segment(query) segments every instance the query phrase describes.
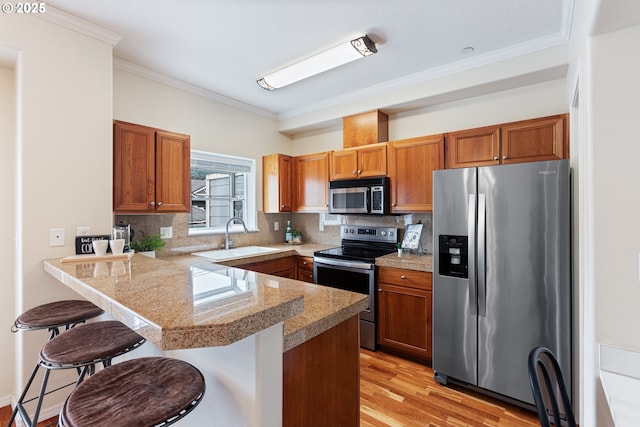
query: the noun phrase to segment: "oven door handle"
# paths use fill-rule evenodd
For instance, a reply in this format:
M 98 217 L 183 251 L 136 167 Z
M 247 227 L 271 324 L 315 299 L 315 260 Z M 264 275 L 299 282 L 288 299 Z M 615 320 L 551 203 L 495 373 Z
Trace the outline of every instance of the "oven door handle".
M 344 267 L 360 269 L 365 270 L 372 270 L 375 266 L 374 264 L 363 262 L 351 261 L 339 260 L 327 258 L 314 257 L 314 264 L 318 263 L 321 264 L 325 264 L 334 266 L 339 267 Z

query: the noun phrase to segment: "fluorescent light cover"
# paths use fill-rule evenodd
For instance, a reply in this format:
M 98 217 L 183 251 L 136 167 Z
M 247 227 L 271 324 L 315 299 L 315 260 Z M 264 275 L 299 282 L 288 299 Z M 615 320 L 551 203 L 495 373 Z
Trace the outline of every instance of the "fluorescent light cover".
M 360 58 L 371 55 L 377 52 L 375 43 L 366 35 L 359 38 L 346 42 L 289 66 L 267 75 L 257 81 L 260 86 L 268 90 L 275 90 L 287 85 L 347 63 Z

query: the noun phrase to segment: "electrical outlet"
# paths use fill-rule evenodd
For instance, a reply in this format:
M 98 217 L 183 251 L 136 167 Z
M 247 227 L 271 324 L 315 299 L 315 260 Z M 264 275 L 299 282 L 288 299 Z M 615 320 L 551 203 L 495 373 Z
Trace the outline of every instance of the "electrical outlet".
M 87 236 L 91 234 L 91 227 L 87 226 L 78 226 L 76 232 L 76 236 Z
M 273 230 L 275 231 L 279 231 L 279 222 L 277 221 L 275 221 L 273 226 Z
M 160 227 L 160 234 L 161 238 L 165 239 L 169 239 L 172 238 L 172 227 Z
M 55 247 L 64 246 L 65 244 L 65 229 L 63 228 L 51 228 L 50 231 L 50 247 Z

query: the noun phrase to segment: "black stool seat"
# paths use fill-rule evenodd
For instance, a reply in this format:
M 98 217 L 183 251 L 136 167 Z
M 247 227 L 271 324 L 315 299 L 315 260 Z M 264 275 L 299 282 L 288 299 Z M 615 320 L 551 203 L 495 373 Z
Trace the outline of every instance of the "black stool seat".
M 145 357 L 118 363 L 98 372 L 80 384 L 69 396 L 60 413 L 59 425 L 67 427 L 111 427 L 122 426 L 131 427 L 164 426 L 172 424 L 195 408 L 199 403 L 205 391 L 205 383 L 201 372 L 189 363 L 176 359 L 161 357 Z
M 102 321 L 78 326 L 48 342 L 43 346 L 40 352 L 40 364 L 50 368 L 62 367 L 67 368 L 89 365 L 102 362 L 122 354 L 139 345 L 146 340 L 119 321 Z
M 143 344 L 146 340 L 119 321 L 101 321 L 77 326 L 49 340 L 41 349 L 39 361 L 35 366 L 17 403 L 7 426 L 11 426 L 18 412 L 27 426 L 36 427 L 42 403 L 46 392 L 50 371 L 58 369 L 77 369 L 79 373 L 76 386 L 82 382 L 86 375 L 93 375 L 96 364 L 102 363 L 105 368 L 110 366 L 113 358 L 128 352 Z M 34 415 L 30 417 L 24 406 L 26 395 L 40 367 L 45 369 Z
M 104 313 L 104 311 L 92 303 L 84 300 L 63 300 L 41 305 L 28 310 L 19 316 L 14 323 L 12 330 L 14 332 L 21 330 L 56 329 L 55 334 L 52 334 L 51 338 L 57 334 L 57 328 L 64 326 L 68 329 L 77 324 L 98 316 Z

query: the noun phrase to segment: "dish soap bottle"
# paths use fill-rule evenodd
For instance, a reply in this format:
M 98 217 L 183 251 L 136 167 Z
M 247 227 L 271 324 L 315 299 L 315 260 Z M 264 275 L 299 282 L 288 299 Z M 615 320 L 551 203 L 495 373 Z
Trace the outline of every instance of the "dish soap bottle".
M 292 230 L 291 226 L 290 221 L 287 221 L 287 225 L 285 235 L 285 241 L 286 243 L 290 243 L 292 240 Z

